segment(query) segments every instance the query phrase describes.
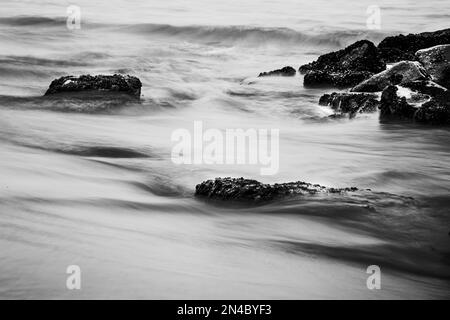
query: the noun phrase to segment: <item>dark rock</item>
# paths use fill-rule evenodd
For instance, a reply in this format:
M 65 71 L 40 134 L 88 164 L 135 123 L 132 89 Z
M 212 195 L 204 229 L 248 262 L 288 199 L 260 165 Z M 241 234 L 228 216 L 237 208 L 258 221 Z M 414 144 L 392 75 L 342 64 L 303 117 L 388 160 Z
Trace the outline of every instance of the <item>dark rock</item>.
M 361 82 L 370 77 L 373 73 L 366 71 L 348 71 L 337 73 L 330 73 L 323 71 L 309 71 L 304 77 L 304 87 L 326 87 L 347 88 Z
M 446 45 L 441 45 L 430 48 L 420 50 L 416 52 L 416 57 L 419 62 L 423 65 L 425 69 L 431 76 L 434 81 L 450 90 L 450 44 Z
M 417 110 L 417 108 L 411 105 L 406 101 L 406 97 L 400 97 L 397 95 L 398 87 L 390 85 L 384 89 L 381 96 L 380 105 L 380 117 L 389 117 L 393 116 L 395 117 L 409 119 L 413 119 L 414 114 Z
M 329 188 L 316 184 L 312 184 L 304 182 L 294 182 L 270 185 L 261 183 L 255 180 L 240 178 L 231 178 L 217 178 L 214 180 L 208 180 L 201 183 L 196 186 L 195 195 L 216 200 L 242 201 L 247 202 L 262 202 L 269 201 L 295 195 L 312 195 L 320 193 L 334 193 L 353 192 L 359 190 L 356 188 L 342 188 L 344 189 Z
M 431 97 L 427 95 L 413 93 L 411 97 L 407 99 L 405 96 L 399 97 L 397 93 L 398 89 L 396 86 L 388 86 L 383 90 L 380 103 L 380 117 L 384 118 L 393 117 L 413 120 L 417 122 L 435 125 L 450 125 L 450 91 L 445 91 L 437 96 Z
M 361 40 L 351 45 L 344 49 L 326 54 L 321 56 L 314 62 L 304 65 L 299 68 L 300 73 L 305 74 L 304 86 L 336 86 L 341 87 L 352 86 L 371 76 L 372 74 L 380 72 L 385 69 L 385 65 L 380 59 L 376 46 L 371 42 L 367 40 Z
M 274 70 L 269 72 L 264 72 L 260 73 L 258 77 L 275 76 L 295 76 L 296 72 L 296 70 L 290 66 L 286 66 L 281 69 Z
M 381 41 L 378 47 L 381 58 L 384 62 L 389 63 L 398 62 L 404 60 L 414 60 L 415 53 L 419 50 L 436 46 L 450 43 L 450 29 L 439 30 L 439 31 L 405 35 L 392 36 L 388 37 Z
M 380 73 L 374 75 L 351 89 L 352 92 L 377 92 L 381 91 L 390 84 L 395 85 L 418 80 L 426 80 L 430 79 L 430 77 L 424 68 L 420 64 L 419 62 L 413 61 L 403 61 L 394 65 L 390 68 Z
M 323 106 L 328 106 L 336 111 L 337 115 L 342 114 L 349 114 L 350 117 L 354 116 L 356 113 L 360 113 L 375 112 L 378 108 L 380 104 L 378 100 L 376 95 L 370 94 L 339 93 L 335 92 L 331 94 L 326 94 L 321 97 L 318 103 Z M 336 118 L 336 114 L 332 116 Z
M 429 102 L 424 103 L 417 111 L 414 115 L 414 121 L 438 125 L 450 125 L 450 92 L 448 91 L 442 94 L 432 98 Z
M 140 98 L 142 83 L 138 78 L 133 76 L 125 76 L 116 74 L 114 75 L 99 75 L 95 76 L 87 75 L 83 75 L 78 77 L 72 76 L 65 76 L 55 80 L 53 80 L 45 94 L 46 95 L 61 93 L 88 92 L 92 91 L 103 92 L 123 93 Z

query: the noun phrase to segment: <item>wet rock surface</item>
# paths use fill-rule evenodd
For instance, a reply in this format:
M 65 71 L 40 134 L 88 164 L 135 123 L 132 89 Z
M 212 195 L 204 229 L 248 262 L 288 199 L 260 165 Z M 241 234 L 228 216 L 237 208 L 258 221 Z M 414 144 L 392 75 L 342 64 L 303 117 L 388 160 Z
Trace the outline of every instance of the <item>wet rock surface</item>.
M 374 75 L 351 89 L 352 92 L 380 92 L 390 84 L 401 85 L 408 82 L 416 81 L 420 80 L 425 81 L 431 79 L 430 75 L 426 72 L 425 68 L 418 62 L 414 61 L 404 61 L 397 63 L 388 69 L 380 73 Z
M 355 85 L 374 74 L 384 70 L 386 66 L 381 60 L 376 47 L 373 43 L 367 40 L 361 40 L 341 50 L 322 55 L 315 61 L 300 67 L 298 72 L 305 74 L 304 83 L 305 86 L 324 86 L 347 87 Z
M 397 94 L 398 89 L 395 85 L 390 85 L 384 89 L 381 96 L 380 105 L 380 117 L 395 117 L 407 119 L 412 119 L 417 108 L 411 105 L 407 102 L 406 97 L 399 97 Z
M 446 91 L 443 93 L 433 97 L 428 96 L 419 103 L 415 105 L 413 99 L 408 99 L 404 96 L 400 97 L 397 93 L 398 89 L 396 86 L 388 86 L 382 93 L 380 105 L 380 116 L 383 118 L 394 117 L 413 120 L 417 122 L 435 125 L 450 125 L 450 92 Z
M 142 84 L 140 80 L 136 77 L 127 75 L 127 76 L 116 74 L 114 75 L 98 75 L 94 76 L 88 75 L 82 75 L 78 77 L 72 76 L 65 76 L 55 80 L 51 83 L 45 95 L 49 95 L 61 93 L 95 92 L 104 92 L 123 93 L 138 98 L 140 97 Z
M 402 83 L 402 87 L 408 88 L 419 93 L 428 95 L 432 96 L 436 96 L 444 93 L 446 90 L 445 88 L 429 80 L 418 80 L 416 81 L 406 82 Z
M 356 84 L 361 82 L 370 77 L 373 73 L 366 71 L 352 71 L 338 72 L 316 71 L 310 71 L 305 74 L 304 79 L 304 87 L 325 87 L 346 88 L 354 86 Z
M 415 60 L 415 53 L 419 50 L 445 44 L 450 44 L 450 29 L 439 30 L 439 31 L 414 34 L 391 36 L 382 40 L 378 46 L 380 56 L 384 62 L 389 63 L 398 62 L 404 60 Z
M 301 181 L 277 184 L 264 184 L 255 180 L 240 178 L 217 178 L 213 180 L 208 180 L 201 183 L 196 186 L 195 196 L 202 197 L 214 200 L 223 200 L 245 202 L 263 202 L 270 201 L 296 195 L 312 195 L 322 193 L 336 193 L 353 192 L 359 190 L 356 188 L 329 188 L 316 184 L 312 184 Z
M 429 102 L 424 103 L 417 111 L 414 115 L 414 121 L 437 125 L 450 125 L 450 92 L 447 91 L 437 96 L 432 98 Z
M 296 71 L 293 67 L 289 66 L 287 66 L 280 69 L 275 70 L 267 72 L 264 72 L 260 73 L 258 77 L 278 76 L 294 76 L 296 75 Z
M 424 66 L 425 70 L 432 76 L 432 80 L 450 90 L 450 44 L 445 45 L 441 45 L 430 48 L 420 50 L 416 52 L 416 57 L 420 63 Z
M 376 95 L 372 94 L 341 93 L 334 92 L 331 94 L 326 94 L 321 97 L 319 101 L 319 105 L 331 107 L 336 113 L 333 117 L 344 114 L 348 114 L 350 117 L 354 117 L 358 113 L 363 113 L 376 112 L 380 104 L 378 100 Z

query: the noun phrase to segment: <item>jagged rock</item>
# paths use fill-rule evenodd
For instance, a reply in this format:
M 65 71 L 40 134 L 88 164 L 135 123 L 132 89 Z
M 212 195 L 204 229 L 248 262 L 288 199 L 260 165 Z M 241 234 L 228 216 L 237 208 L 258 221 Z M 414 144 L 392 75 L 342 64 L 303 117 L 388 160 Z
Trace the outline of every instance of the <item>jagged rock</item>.
M 405 96 L 401 97 L 397 95 L 398 88 L 394 85 L 390 85 L 383 90 L 380 101 L 380 117 L 390 117 L 394 116 L 400 118 L 413 119 L 414 114 L 418 109 L 408 103 Z
M 349 114 L 350 117 L 353 117 L 356 113 L 360 113 L 375 112 L 378 108 L 380 103 L 379 102 L 376 95 L 370 94 L 339 93 L 334 92 L 331 94 L 326 94 L 321 97 L 318 103 L 323 106 L 328 106 L 337 112 L 333 117 L 335 117 L 340 114 Z
M 353 192 L 359 190 L 356 188 L 329 188 L 316 184 L 312 184 L 304 182 L 294 182 L 278 184 L 264 184 L 255 180 L 240 178 L 217 178 L 214 180 L 208 180 L 196 185 L 195 196 L 205 197 L 209 199 L 234 201 L 255 202 L 262 202 L 269 201 L 295 195 L 312 195 L 320 193 L 336 193 Z
M 326 54 L 321 56 L 314 62 L 304 65 L 299 68 L 300 73 L 305 74 L 304 83 L 305 86 L 325 86 L 346 87 L 355 85 L 375 73 L 381 72 L 386 67 L 380 58 L 376 46 L 371 42 L 367 40 L 361 40 L 351 45 L 344 49 Z
M 140 98 L 142 83 L 138 78 L 133 76 L 125 76 L 116 74 L 114 75 L 98 75 L 94 76 L 88 75 L 82 75 L 78 77 L 72 76 L 65 76 L 55 80 L 53 80 L 45 94 L 46 95 L 61 93 L 86 92 L 92 91 L 103 92 L 125 93 Z
M 281 69 L 273 70 L 274 71 L 264 72 L 260 73 L 258 77 L 275 76 L 295 76 L 296 72 L 296 70 L 290 66 L 286 66 Z
M 419 50 L 436 46 L 450 43 L 450 29 L 439 30 L 439 31 L 405 35 L 390 36 L 381 41 L 378 47 L 382 60 L 387 63 L 392 63 L 404 60 L 414 60 L 415 53 Z
M 416 52 L 416 57 L 430 75 L 435 82 L 449 89 L 450 89 L 450 44 L 445 45 L 440 45 L 433 47 L 425 49 L 420 50 Z
M 420 63 L 415 61 L 404 61 L 397 63 L 388 69 L 380 73 L 374 75 L 351 89 L 352 92 L 377 92 L 381 91 L 390 84 L 395 85 L 399 84 L 402 85 L 405 83 L 420 80 L 429 80 L 430 77 L 426 71 Z
M 429 102 L 424 103 L 417 111 L 414 115 L 414 120 L 418 122 L 422 122 L 437 125 L 450 125 L 450 92 L 448 90 L 442 94 L 432 98 Z

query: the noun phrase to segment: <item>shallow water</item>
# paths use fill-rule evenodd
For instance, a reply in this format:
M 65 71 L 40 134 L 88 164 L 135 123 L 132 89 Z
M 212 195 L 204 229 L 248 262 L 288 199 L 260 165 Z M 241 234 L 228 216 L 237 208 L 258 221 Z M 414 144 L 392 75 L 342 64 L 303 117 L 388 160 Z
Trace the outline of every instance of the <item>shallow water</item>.
M 57 1 L 3 1 L 0 17 L 0 142 L 2 153 L 0 160 L 0 298 L 331 298 L 449 298 L 450 271 L 450 216 L 449 129 L 398 122 L 380 122 L 376 113 L 351 119 L 333 120 L 326 117 L 332 112 L 316 103 L 325 90 L 302 88 L 302 75 L 291 78 L 255 78 L 260 73 L 291 64 L 295 69 L 321 54 L 366 37 L 376 42 L 393 33 L 430 31 L 448 27 L 449 1 L 381 1 L 382 29 L 375 32 L 366 28 L 366 8 L 373 2 L 325 1 L 214 1 L 140 1 L 134 4 L 117 0 L 94 5 L 88 1 L 77 2 L 82 11 L 81 30 L 68 31 L 64 17 L 68 3 Z M 280 169 L 275 176 L 260 176 L 260 166 L 238 165 L 174 165 L 171 160 L 171 133 L 178 128 L 193 130 L 194 121 L 202 121 L 206 128 L 251 128 L 280 129 Z M 356 186 L 367 190 L 348 195 L 316 196 L 306 199 L 291 199 L 253 208 L 208 204 L 193 197 L 196 183 L 219 176 L 242 176 L 270 183 L 301 180 L 336 187 Z M 75 99 L 42 99 L 42 95 L 53 79 L 66 74 L 131 73 L 143 80 L 142 102 L 126 102 L 121 99 L 81 102 Z M 66 290 L 67 265 L 78 264 L 82 271 L 82 291 Z M 379 264 L 382 271 L 382 290 L 366 289 L 366 267 Z

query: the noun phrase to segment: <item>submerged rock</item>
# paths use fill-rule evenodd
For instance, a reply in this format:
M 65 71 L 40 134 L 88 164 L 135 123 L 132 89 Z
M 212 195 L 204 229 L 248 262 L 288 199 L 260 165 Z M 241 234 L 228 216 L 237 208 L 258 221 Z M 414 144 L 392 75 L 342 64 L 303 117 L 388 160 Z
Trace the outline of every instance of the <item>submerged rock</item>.
M 449 89 L 450 89 L 450 44 L 445 45 L 441 45 L 430 48 L 420 50 L 416 52 L 416 57 L 430 75 L 435 82 Z
M 450 44 L 450 29 L 439 30 L 439 31 L 405 35 L 390 36 L 381 41 L 378 47 L 382 60 L 388 63 L 398 62 L 404 60 L 415 60 L 415 53 L 419 50 L 445 44 Z
M 388 69 L 380 73 L 374 75 L 351 89 L 352 92 L 380 92 L 386 87 L 391 84 L 396 85 L 398 84 L 401 85 L 405 83 L 420 80 L 429 80 L 430 77 L 424 68 L 419 62 L 413 61 L 404 61 L 397 63 Z
M 304 65 L 299 68 L 300 73 L 305 74 L 304 86 L 325 86 L 346 87 L 355 85 L 374 74 L 380 72 L 386 68 L 385 64 L 380 59 L 376 46 L 371 42 L 367 40 L 361 40 L 351 45 L 344 49 L 326 54 L 321 56 L 314 62 Z
M 114 75 L 98 75 L 94 76 L 88 75 L 82 75 L 78 77 L 72 76 L 65 76 L 55 80 L 53 80 L 45 94 L 46 95 L 61 93 L 88 92 L 96 91 L 99 92 L 105 92 L 124 93 L 138 98 L 140 97 L 142 84 L 140 80 L 136 77 L 127 75 L 127 76 L 116 74 Z
M 290 66 L 287 66 L 280 69 L 274 70 L 273 71 L 265 72 L 260 73 L 258 77 L 275 76 L 295 76 L 296 72 L 296 70 Z
M 208 180 L 201 183 L 196 186 L 195 195 L 208 198 L 208 199 L 236 201 L 259 202 L 269 201 L 295 195 L 312 195 L 320 193 L 339 193 L 357 191 L 357 188 L 342 188 L 344 189 L 329 188 L 316 184 L 312 184 L 304 182 L 294 182 L 278 184 L 264 184 L 255 180 L 240 178 L 217 178 L 214 180 Z
M 347 114 L 351 117 L 358 113 L 362 113 L 373 112 L 377 111 L 380 104 L 378 100 L 376 95 L 372 94 L 339 93 L 334 92 L 331 94 L 326 94 L 321 97 L 318 103 L 323 106 L 328 106 L 332 108 L 337 113 L 332 117 L 335 117 L 341 114 Z

